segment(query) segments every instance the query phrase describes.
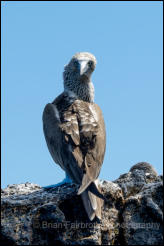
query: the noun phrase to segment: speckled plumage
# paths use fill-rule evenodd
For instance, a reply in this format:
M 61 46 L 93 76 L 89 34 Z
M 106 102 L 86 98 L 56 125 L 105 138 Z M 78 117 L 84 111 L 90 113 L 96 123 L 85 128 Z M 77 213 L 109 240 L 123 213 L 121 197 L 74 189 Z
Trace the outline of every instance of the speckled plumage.
M 98 188 L 97 179 L 102 165 L 105 152 L 105 127 L 102 113 L 98 105 L 94 103 L 94 88 L 91 79 L 91 75 L 95 68 L 96 64 L 96 59 L 92 54 L 84 52 L 75 54 L 67 66 L 66 65 L 63 73 L 64 83 L 64 92 L 56 98 L 53 102 L 46 105 L 43 114 L 43 128 L 48 148 L 55 162 L 61 166 L 61 167 L 74 182 L 80 185 L 78 193 L 81 195 L 86 211 L 91 221 L 96 216 L 101 219 L 101 212 L 102 198 Z
M 78 53 L 74 55 L 68 65 L 65 66 L 63 74 L 64 84 L 65 91 L 66 90 L 70 90 L 74 92 L 78 97 L 78 98 L 88 102 L 93 102 L 94 100 L 94 87 L 91 80 L 90 76 L 93 71 L 95 68 L 97 61 L 96 63 L 96 59 L 92 54 L 85 52 L 81 53 Z M 93 62 L 93 63 L 91 66 L 91 68 L 88 73 L 88 77 L 84 76 L 79 76 L 79 73 L 78 75 L 75 65 L 74 67 L 74 62 L 81 59 L 87 59 Z

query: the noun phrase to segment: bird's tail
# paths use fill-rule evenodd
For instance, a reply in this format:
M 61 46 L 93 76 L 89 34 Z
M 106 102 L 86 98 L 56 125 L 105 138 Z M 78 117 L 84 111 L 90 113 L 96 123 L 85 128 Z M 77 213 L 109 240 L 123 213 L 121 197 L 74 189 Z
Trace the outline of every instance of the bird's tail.
M 91 185 L 89 185 L 87 189 L 82 193 L 81 192 L 81 196 L 84 206 L 84 207 L 88 216 L 91 221 L 95 218 L 95 216 L 101 220 L 101 209 L 103 202 L 102 198 L 100 198 L 100 196 L 95 195 L 95 191 L 94 194 L 92 193 L 93 189 L 93 184 Z M 98 191 L 98 187 L 95 181 L 94 184 Z

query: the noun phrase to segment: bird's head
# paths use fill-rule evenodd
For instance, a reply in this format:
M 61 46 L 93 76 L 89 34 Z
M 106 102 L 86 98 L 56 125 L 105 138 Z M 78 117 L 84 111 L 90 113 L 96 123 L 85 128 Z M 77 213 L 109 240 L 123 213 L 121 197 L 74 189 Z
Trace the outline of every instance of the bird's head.
M 80 98 L 84 100 L 85 97 L 94 97 L 94 95 L 90 96 L 87 95 L 90 94 L 94 94 L 94 90 L 93 85 L 91 81 L 91 75 L 94 70 L 96 66 L 96 60 L 95 56 L 90 53 L 86 52 L 79 52 L 74 55 L 68 64 L 68 65 L 65 66 L 63 75 L 64 81 L 64 88 L 73 92 Z M 85 101 L 94 101 L 90 99 L 89 99 Z

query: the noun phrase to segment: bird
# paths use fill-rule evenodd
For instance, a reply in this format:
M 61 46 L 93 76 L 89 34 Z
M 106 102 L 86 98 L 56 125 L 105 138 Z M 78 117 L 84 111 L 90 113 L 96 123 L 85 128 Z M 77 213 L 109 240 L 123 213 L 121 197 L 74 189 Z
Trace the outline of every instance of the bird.
M 65 171 L 66 177 L 60 184 L 72 182 L 79 185 L 77 194 L 81 196 L 85 210 L 91 222 L 95 217 L 101 220 L 101 212 L 104 200 L 104 198 L 99 189 L 99 180 L 98 178 L 104 158 L 106 146 L 106 135 L 105 124 L 102 112 L 100 108 L 94 101 L 94 86 L 91 79 L 91 76 L 96 67 L 97 61 L 94 55 L 88 52 L 77 52 L 71 59 L 68 64 L 64 66 L 63 79 L 64 88 L 63 92 L 50 103 L 46 104 L 44 109 L 42 118 L 43 122 L 43 129 L 46 142 L 50 153 L 55 163 L 57 164 Z

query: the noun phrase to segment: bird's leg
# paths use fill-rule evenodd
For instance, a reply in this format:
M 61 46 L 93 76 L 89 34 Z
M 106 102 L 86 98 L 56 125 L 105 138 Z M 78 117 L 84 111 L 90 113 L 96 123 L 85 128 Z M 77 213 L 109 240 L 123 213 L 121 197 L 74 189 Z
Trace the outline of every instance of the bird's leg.
M 48 189 L 58 187 L 64 184 L 69 183 L 67 184 L 72 183 L 72 181 L 66 173 L 65 174 L 65 179 L 64 177 L 63 181 L 59 182 L 59 183 L 47 186 L 45 186 L 42 188 Z

